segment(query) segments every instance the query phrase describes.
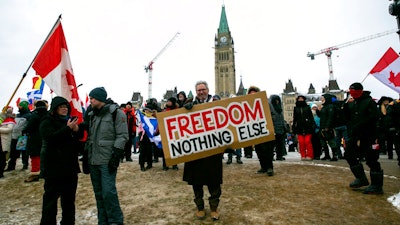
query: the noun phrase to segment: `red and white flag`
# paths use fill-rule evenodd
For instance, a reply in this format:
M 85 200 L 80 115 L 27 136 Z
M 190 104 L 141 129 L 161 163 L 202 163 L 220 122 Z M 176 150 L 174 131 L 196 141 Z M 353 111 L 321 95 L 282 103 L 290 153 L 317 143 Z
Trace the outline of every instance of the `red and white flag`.
M 40 77 L 42 77 L 45 82 L 54 93 L 65 98 L 69 101 L 71 108 L 71 116 L 78 116 L 80 122 L 82 119 L 82 110 L 71 63 L 66 41 L 60 20 L 58 20 L 45 43 L 38 53 L 32 67 Z
M 374 67 L 370 72 L 369 74 L 373 75 L 374 77 L 390 88 L 399 93 L 400 93 L 400 58 L 398 54 L 390 47 Z

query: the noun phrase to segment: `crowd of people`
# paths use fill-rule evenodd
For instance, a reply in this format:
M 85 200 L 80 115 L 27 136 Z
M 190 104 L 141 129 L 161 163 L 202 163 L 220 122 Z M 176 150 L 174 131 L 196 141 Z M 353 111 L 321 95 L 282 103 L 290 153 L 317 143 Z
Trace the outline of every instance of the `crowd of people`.
M 17 159 L 22 158 L 23 171 L 28 169 L 30 157 L 31 171 L 25 182 L 34 182 L 44 178 L 44 189 L 41 224 L 56 224 L 57 202 L 61 197 L 62 219 L 61 224 L 75 224 L 75 197 L 80 169 L 78 159 L 82 160 L 82 171 L 90 176 L 97 205 L 99 224 L 123 224 L 123 216 L 116 187 L 116 177 L 119 164 L 125 161 L 132 162 L 132 154 L 139 154 L 139 169 L 144 172 L 150 169 L 161 157 L 163 171 L 169 170 L 162 149 L 155 141 L 155 136 L 160 135 L 156 124 L 151 131 L 143 128 L 143 118 L 149 121 L 156 121 L 157 113 L 183 108 L 190 111 L 193 105 L 222 100 L 219 95 L 210 95 L 207 81 L 199 81 L 195 84 L 196 96 L 190 100 L 183 91 L 168 99 L 162 108 L 156 99 L 148 99 L 142 109 L 136 109 L 131 102 L 118 104 L 108 97 L 104 87 L 95 88 L 89 93 L 90 105 L 85 111 L 82 123 L 78 122 L 78 118 L 72 117 L 69 103 L 65 98 L 58 96 L 53 98 L 50 104 L 45 100 L 39 100 L 34 103 L 34 109 L 30 111 L 28 101 L 21 101 L 18 105 L 18 114 L 14 114 L 12 106 L 5 107 L 0 118 L 0 178 L 4 177 L 4 172 L 15 170 Z M 345 158 L 356 179 L 348 185 L 352 188 L 368 187 L 362 191 L 366 194 L 383 194 L 383 171 L 379 162 L 380 155 L 387 155 L 389 160 L 394 158 L 393 150 L 400 156 L 400 101 L 384 96 L 376 103 L 360 83 L 354 83 L 349 88 L 349 97 L 343 101 L 338 101 L 334 95 L 326 93 L 321 96 L 321 102 L 307 102 L 307 96 L 298 95 L 293 112 L 293 121 L 286 122 L 283 115 L 282 100 L 278 95 L 271 95 L 268 102 L 274 129 L 274 140 L 243 148 L 245 158 L 252 158 L 254 150 L 260 163 L 259 174 L 275 175 L 273 161 L 285 160 L 286 153 L 298 150 L 302 161 L 323 160 L 337 161 Z M 209 196 L 210 216 L 214 221 L 219 219 L 218 205 L 223 181 L 223 153 L 184 163 L 183 180 L 192 186 L 196 209 L 195 216 L 199 219 L 204 219 L 206 215 L 203 186 L 208 186 Z M 226 164 L 232 164 L 234 154 L 238 164 L 242 164 L 242 149 L 227 148 L 228 158 Z M 25 150 L 16 149 L 21 136 L 28 136 Z M 370 169 L 370 182 L 365 174 L 363 164 L 364 160 Z M 261 90 L 255 86 L 249 86 L 247 94 L 257 93 Z M 178 165 L 173 165 L 172 170 L 179 170 Z

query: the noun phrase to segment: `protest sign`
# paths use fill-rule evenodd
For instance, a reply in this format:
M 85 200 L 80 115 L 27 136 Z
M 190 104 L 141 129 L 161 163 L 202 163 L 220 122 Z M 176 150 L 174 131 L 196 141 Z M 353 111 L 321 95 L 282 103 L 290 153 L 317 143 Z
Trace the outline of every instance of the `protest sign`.
M 223 153 L 228 148 L 236 149 L 261 143 L 274 140 L 274 129 L 270 112 L 267 96 L 265 91 L 243 96 L 207 103 L 195 105 L 189 110 L 182 108 L 156 114 L 165 158 L 167 166 L 173 165 L 198 159 L 217 154 Z

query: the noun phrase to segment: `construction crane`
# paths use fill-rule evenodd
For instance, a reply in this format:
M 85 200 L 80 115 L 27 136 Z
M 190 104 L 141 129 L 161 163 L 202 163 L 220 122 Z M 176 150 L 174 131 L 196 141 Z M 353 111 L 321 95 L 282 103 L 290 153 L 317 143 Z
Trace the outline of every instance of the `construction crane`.
M 152 77 L 153 65 L 154 63 L 158 58 L 171 44 L 177 37 L 180 33 L 178 31 L 173 37 L 161 50 L 153 59 L 153 61 L 152 59 L 146 67 L 145 65 L 145 72 L 149 74 L 148 81 L 148 99 L 152 98 Z
M 383 32 L 368 36 L 358 39 L 341 44 L 323 49 L 317 52 L 313 53 L 308 52 L 306 57 L 310 57 L 312 61 L 313 60 L 314 60 L 316 55 L 324 54 L 326 55 L 328 60 L 329 76 L 329 80 L 334 80 L 333 73 L 331 55 L 332 57 L 332 51 L 337 50 L 344 47 L 350 46 L 356 44 L 373 39 L 387 35 L 397 32 L 398 30 L 394 29 L 396 30 L 391 30 Z

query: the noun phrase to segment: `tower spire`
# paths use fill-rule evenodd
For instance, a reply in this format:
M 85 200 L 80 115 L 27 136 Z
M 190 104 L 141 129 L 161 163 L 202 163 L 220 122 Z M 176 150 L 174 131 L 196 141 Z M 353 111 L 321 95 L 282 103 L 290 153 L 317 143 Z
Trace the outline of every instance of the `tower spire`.
M 218 30 L 218 34 L 225 33 L 229 33 L 229 28 L 227 19 L 225 9 L 225 4 L 224 6 L 223 4 L 222 9 L 221 15 L 220 22 Z

